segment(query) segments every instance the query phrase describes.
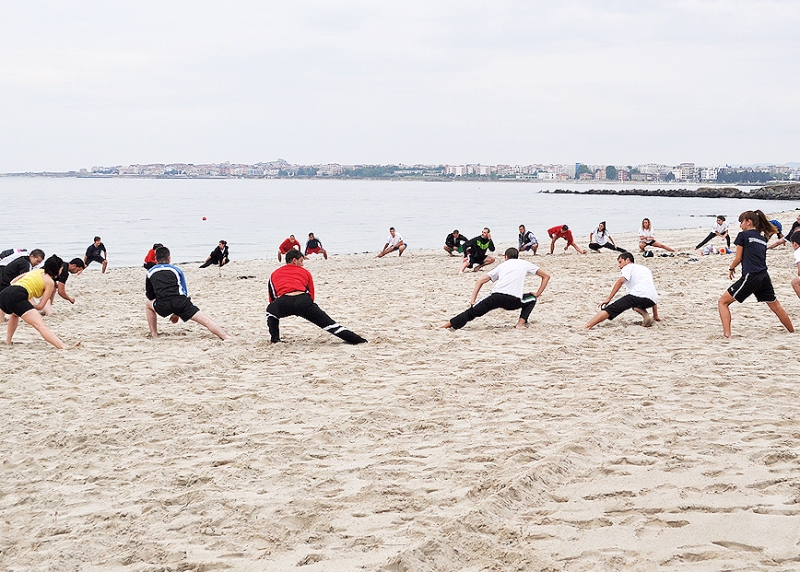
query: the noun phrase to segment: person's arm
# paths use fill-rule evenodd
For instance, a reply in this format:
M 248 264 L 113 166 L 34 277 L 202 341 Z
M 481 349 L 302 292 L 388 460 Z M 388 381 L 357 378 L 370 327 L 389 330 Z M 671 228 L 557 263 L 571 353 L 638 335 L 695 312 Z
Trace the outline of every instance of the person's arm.
M 614 297 L 619 290 L 625 283 L 627 281 L 626 278 L 621 276 L 614 284 L 610 293 L 607 297 L 602 304 L 608 304 Z
M 551 275 L 542 269 L 538 269 L 536 273 L 541 279 L 541 283 L 539 288 L 535 294 L 534 294 L 537 299 L 541 296 L 550 281 Z
M 307 256 L 309 248 L 309 245 L 310 241 L 307 241 L 305 248 L 305 249 L 303 252 L 304 256 Z
M 779 240 L 767 246 L 768 250 L 784 244 L 788 241 L 784 238 L 780 238 Z
M 590 243 L 592 243 L 594 242 L 593 235 L 594 237 L 594 232 L 590 232 Z M 613 245 L 613 240 L 612 243 Z
M 741 263 L 743 255 L 743 248 L 741 245 L 737 245 L 736 251 L 734 259 L 729 267 L 729 278 L 732 279 L 735 273 L 735 268 Z
M 155 291 L 149 278 L 147 279 L 146 280 L 146 296 L 148 300 L 155 300 L 156 296 Z
M 616 246 L 616 245 L 614 241 L 612 236 L 611 235 L 607 235 L 608 240 L 615 248 Z
M 34 307 L 35 310 L 40 311 L 44 308 L 47 303 L 50 302 L 54 292 L 55 287 L 53 279 L 50 276 L 46 275 L 42 277 L 43 279 L 45 287 L 44 291 L 38 303 Z
M 474 305 L 476 303 L 477 297 L 483 285 L 490 281 L 492 279 L 487 275 L 483 275 L 476 281 L 471 298 L 470 305 Z
M 66 292 L 65 283 L 58 281 L 56 288 L 58 293 L 60 297 L 68 301 L 72 304 L 75 304 L 75 299 L 69 296 Z
M 488 250 L 492 251 L 490 252 L 495 252 L 495 246 L 492 239 L 491 240 L 491 236 L 489 233 L 489 241 L 490 239 Z

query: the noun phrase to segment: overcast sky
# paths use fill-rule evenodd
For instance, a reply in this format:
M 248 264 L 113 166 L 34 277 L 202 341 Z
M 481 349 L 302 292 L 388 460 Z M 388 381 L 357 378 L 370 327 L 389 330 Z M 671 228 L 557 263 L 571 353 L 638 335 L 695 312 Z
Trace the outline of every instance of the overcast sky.
M 693 162 L 704 165 L 800 162 L 800 1 L 503 1 L 259 1 L 229 0 L 225 2 L 0 1 L 0 172 L 59 170 L 154 162 L 257 162 L 283 158 L 294 163 L 559 163 L 620 164 Z

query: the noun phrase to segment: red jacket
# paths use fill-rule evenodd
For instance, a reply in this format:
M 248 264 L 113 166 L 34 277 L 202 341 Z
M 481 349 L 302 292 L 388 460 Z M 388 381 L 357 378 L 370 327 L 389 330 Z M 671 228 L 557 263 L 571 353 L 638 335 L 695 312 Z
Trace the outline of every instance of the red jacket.
M 569 243 L 574 242 L 573 236 L 571 230 L 563 231 L 562 228 L 563 225 L 558 225 L 547 230 L 548 234 L 551 238 L 555 237 L 560 238 L 564 238 Z
M 272 302 L 282 295 L 295 291 L 306 292 L 310 295 L 312 300 L 314 300 L 314 288 L 313 279 L 311 273 L 304 268 L 295 264 L 285 264 L 273 272 L 270 277 L 268 286 L 269 294 L 269 301 Z

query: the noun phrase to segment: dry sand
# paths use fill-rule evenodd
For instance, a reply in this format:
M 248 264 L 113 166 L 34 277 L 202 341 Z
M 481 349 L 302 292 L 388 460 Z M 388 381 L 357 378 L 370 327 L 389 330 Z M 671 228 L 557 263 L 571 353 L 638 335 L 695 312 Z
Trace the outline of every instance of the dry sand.
M 83 341 L 79 349 L 55 352 L 28 325 L 21 325 L 13 347 L 1 347 L 0 569 L 72 571 L 261 570 L 800 570 L 800 373 L 797 335 L 788 334 L 763 303 L 734 304 L 733 340 L 723 340 L 715 302 L 728 285 L 729 256 L 636 259 L 654 270 L 664 322 L 646 330 L 632 311 L 587 333 L 582 328 L 619 275 L 613 252 L 581 255 L 559 251 L 555 256 L 526 257 L 554 275 L 532 316 L 529 331 L 514 330 L 517 314 L 498 310 L 454 333 L 436 327 L 466 307 L 476 274 L 457 275 L 459 259 L 434 250 L 376 259 L 366 254 L 310 260 L 321 308 L 371 342 L 352 348 L 297 317 L 282 320 L 283 345 L 269 345 L 264 316 L 267 280 L 278 261 L 234 262 L 222 271 L 184 266 L 193 300 L 236 338 L 223 344 L 196 323 L 172 325 L 160 319 L 161 338 L 146 338 L 142 269 L 90 270 L 66 284 L 77 304 L 58 299 L 48 324 L 68 342 Z M 789 246 L 770 251 L 769 263 L 779 300 L 800 327 L 800 302 L 788 284 L 795 272 Z M 656 232 L 659 240 L 688 252 L 708 231 L 704 229 Z M 619 235 L 618 243 L 634 249 L 635 237 Z

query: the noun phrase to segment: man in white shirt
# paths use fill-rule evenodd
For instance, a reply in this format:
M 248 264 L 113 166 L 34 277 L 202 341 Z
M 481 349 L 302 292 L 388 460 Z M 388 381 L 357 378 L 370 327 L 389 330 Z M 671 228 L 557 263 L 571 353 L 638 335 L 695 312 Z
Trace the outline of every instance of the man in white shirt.
M 407 247 L 401 235 L 397 233 L 394 227 L 390 227 L 389 231 L 389 235 L 382 251 L 377 256 L 378 259 L 394 251 L 399 251 L 399 256 L 401 256 Z
M 600 305 L 601 311 L 594 316 L 585 326 L 587 330 L 607 319 L 612 320 L 626 310 L 631 309 L 643 316 L 643 326 L 648 327 L 652 325 L 653 321 L 660 321 L 657 309 L 658 296 L 650 269 L 645 266 L 634 263 L 633 254 L 626 252 L 618 256 L 618 265 L 620 269 L 620 277 L 615 283 L 609 295 Z M 613 303 L 608 304 L 624 284 L 628 294 Z M 648 314 L 647 309 L 653 307 L 653 318 Z
M 505 262 L 483 275 L 476 281 L 470 302 L 470 308 L 445 323 L 442 328 L 460 329 L 469 322 L 497 308 L 509 310 L 521 309 L 520 316 L 515 328 L 522 329 L 527 328 L 527 320 L 535 305 L 537 300 L 545 289 L 550 279 L 550 275 L 532 263 L 519 259 L 519 251 L 515 248 L 508 248 L 505 252 Z M 538 290 L 535 294 L 523 292 L 525 279 L 528 274 L 537 275 L 542 279 Z M 495 282 L 492 294 L 476 304 L 477 297 L 483 285 L 490 281 Z

